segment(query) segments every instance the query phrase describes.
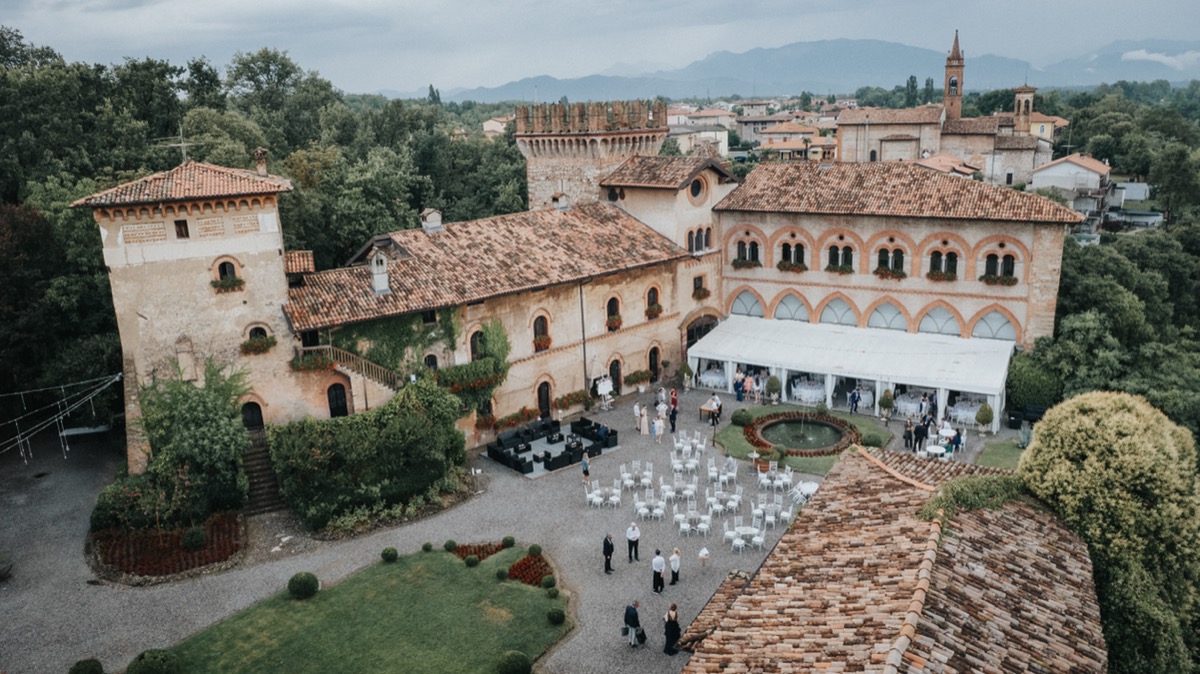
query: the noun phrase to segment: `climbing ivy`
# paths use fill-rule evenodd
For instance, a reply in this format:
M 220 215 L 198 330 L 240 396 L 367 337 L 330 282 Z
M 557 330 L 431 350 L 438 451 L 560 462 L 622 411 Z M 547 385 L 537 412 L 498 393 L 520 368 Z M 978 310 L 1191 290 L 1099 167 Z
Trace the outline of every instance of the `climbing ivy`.
M 482 328 L 482 336 L 478 349 L 478 357 L 470 363 L 440 369 L 437 374 L 438 383 L 458 396 L 462 402 L 464 414 L 482 408 L 492 399 L 494 392 L 506 379 L 509 368 L 508 356 L 511 350 L 511 345 L 502 325 L 497 319 L 485 324 Z
M 437 310 L 437 323 L 426 324 L 419 313 L 385 318 L 363 323 L 346 326 L 334 330 L 330 336 L 330 343 L 404 375 L 418 372 L 424 367 L 422 359 L 425 352 L 439 343 L 453 348 L 459 334 L 452 308 Z

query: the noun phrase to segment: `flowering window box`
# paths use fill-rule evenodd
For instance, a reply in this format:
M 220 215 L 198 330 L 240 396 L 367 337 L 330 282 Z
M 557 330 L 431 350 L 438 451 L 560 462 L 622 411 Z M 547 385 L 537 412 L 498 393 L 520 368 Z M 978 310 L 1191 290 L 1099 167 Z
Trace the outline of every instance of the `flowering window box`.
M 845 275 L 849 275 L 854 273 L 853 265 L 828 265 L 823 271 Z
M 710 297 L 711 293 L 707 288 L 702 287 L 694 288 L 692 295 L 693 299 L 697 301 L 701 301 L 705 300 Z
M 803 263 L 797 263 L 784 260 L 781 260 L 776 266 L 779 271 L 784 272 L 800 273 L 808 270 L 808 267 Z
M 761 262 L 757 260 L 743 259 L 739 258 L 731 261 L 731 266 L 735 269 L 745 269 L 761 267 Z
M 645 311 L 645 315 L 648 320 L 653 320 L 660 316 L 663 312 L 663 308 L 661 304 L 654 303 L 648 306 Z
M 1017 282 L 1017 278 L 1014 276 L 1001 276 L 993 274 L 985 274 L 980 276 L 978 280 L 988 285 L 1014 286 Z
M 606 321 L 606 326 L 609 331 L 614 331 L 618 330 L 622 327 L 623 321 L 621 315 L 610 315 Z
M 547 350 L 551 347 L 552 341 L 551 337 L 547 335 L 539 335 L 534 338 L 533 343 L 535 352 L 539 352 Z
M 898 270 L 887 267 L 879 266 L 872 273 L 879 278 L 886 279 L 900 280 L 906 278 L 907 274 L 902 270 Z
M 240 352 L 244 355 L 255 355 L 265 353 L 276 345 L 276 340 L 274 336 L 269 335 L 262 337 L 250 337 L 240 345 Z
M 230 276 L 224 278 L 212 280 L 210 283 L 217 293 L 223 293 L 239 291 L 243 290 L 245 283 L 244 279 L 237 277 Z
M 957 280 L 957 274 L 953 272 L 945 272 L 936 270 L 932 270 L 926 273 L 926 278 L 932 281 L 939 282 L 952 282 Z

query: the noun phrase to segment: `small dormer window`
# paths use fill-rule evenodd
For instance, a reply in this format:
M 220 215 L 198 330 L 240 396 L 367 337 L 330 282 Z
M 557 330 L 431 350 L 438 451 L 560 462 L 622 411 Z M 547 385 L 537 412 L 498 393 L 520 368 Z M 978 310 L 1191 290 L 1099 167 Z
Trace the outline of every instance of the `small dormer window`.
M 692 181 L 690 185 L 690 192 L 693 197 L 700 197 L 704 190 L 704 186 L 703 181 L 697 178 Z
M 222 280 L 237 278 L 236 269 L 233 263 L 228 261 L 220 263 L 218 267 L 218 278 Z
M 175 220 L 174 223 L 176 239 L 186 239 L 190 238 L 189 226 L 187 220 Z

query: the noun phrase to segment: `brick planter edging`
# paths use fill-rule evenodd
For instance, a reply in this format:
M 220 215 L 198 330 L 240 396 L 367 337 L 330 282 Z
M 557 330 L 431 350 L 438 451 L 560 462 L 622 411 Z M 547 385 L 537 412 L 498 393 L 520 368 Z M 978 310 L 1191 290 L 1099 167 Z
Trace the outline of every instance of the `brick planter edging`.
M 852 445 L 861 444 L 861 437 L 857 428 L 848 422 L 831 415 L 812 412 L 791 411 L 769 414 L 758 418 L 743 428 L 744 437 L 755 449 L 777 449 L 776 445 L 766 440 L 762 435 L 762 429 L 777 422 L 803 419 L 833 426 L 844 432 L 842 438 L 835 444 L 825 448 L 809 449 L 783 448 L 782 452 L 785 456 L 800 457 L 809 457 L 835 455 L 840 453 Z

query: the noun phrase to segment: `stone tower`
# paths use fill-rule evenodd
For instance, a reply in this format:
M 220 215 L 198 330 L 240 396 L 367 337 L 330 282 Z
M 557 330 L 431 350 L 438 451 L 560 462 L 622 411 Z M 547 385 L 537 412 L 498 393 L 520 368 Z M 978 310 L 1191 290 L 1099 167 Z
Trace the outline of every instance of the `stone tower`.
M 1026 85 L 1014 89 L 1014 133 L 1018 135 L 1029 135 L 1031 127 L 1031 116 L 1033 105 L 1033 99 L 1037 88 Z
M 147 464 L 147 445 L 140 433 L 139 388 L 155 377 L 171 377 L 177 369 L 183 378 L 203 384 L 204 364 L 209 357 L 219 364 L 233 364 L 248 372 L 250 384 L 257 392 L 272 372 L 286 372 L 291 350 L 282 345 L 250 358 L 241 353 L 240 344 L 251 337 L 276 338 L 285 345 L 291 342 L 290 329 L 280 309 L 287 300 L 287 281 L 277 203 L 279 193 L 292 190 L 289 180 L 266 173 L 266 154 L 257 152 L 258 171 L 233 169 L 193 161 L 78 200 L 72 207 L 91 207 L 101 240 L 121 342 L 124 372 L 128 467 L 131 474 L 143 473 Z
M 629 101 L 625 102 L 521 105 L 515 108 L 515 134 L 518 148 L 526 159 L 529 209 L 534 210 L 549 208 L 552 204 L 575 203 L 598 200 L 600 194 L 599 181 L 632 155 L 657 155 L 668 133 L 666 107 L 664 102 Z
M 961 118 L 964 60 L 960 50 L 957 29 L 956 31 L 953 44 L 946 61 L 944 87 L 944 111 L 946 120 L 956 120 Z

